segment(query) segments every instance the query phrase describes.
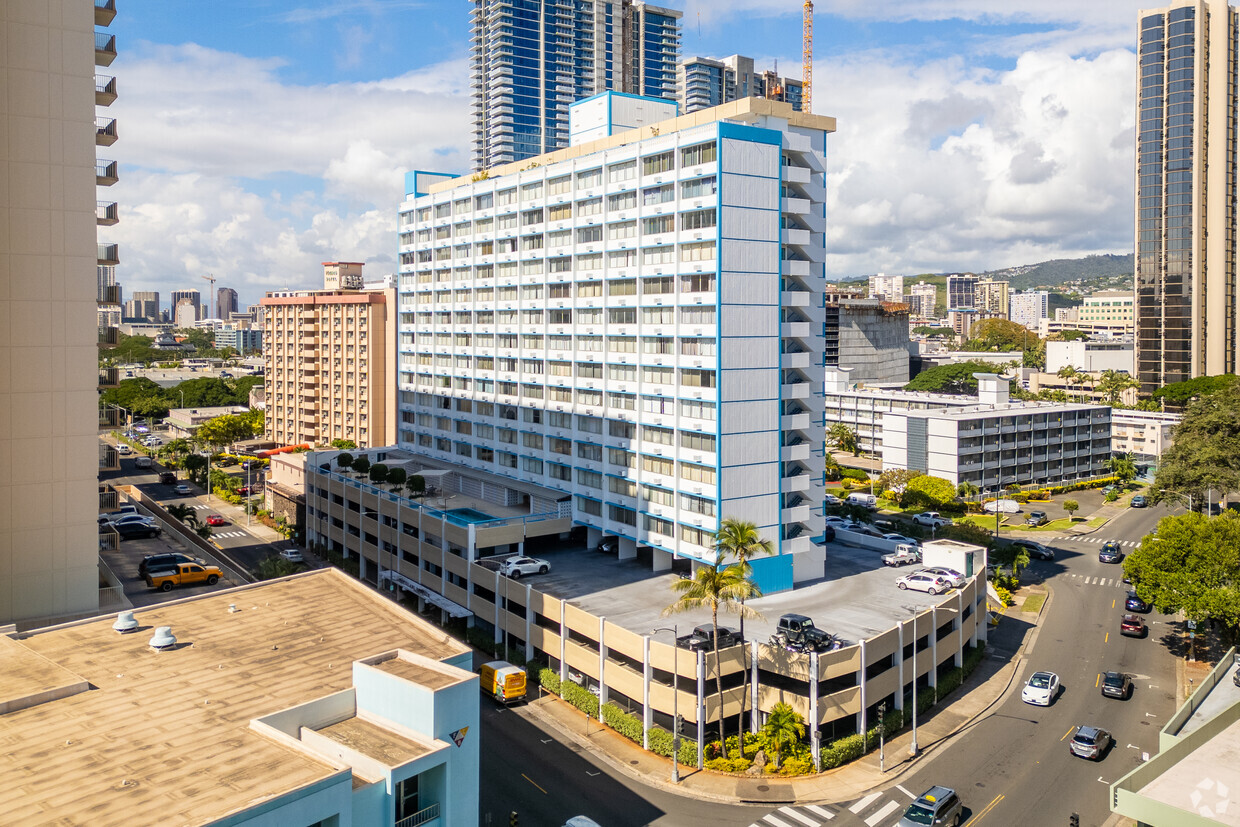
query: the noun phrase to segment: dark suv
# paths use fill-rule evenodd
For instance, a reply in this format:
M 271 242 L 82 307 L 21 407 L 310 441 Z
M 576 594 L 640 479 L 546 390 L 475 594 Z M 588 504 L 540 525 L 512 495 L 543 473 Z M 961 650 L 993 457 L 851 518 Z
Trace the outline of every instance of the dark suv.
M 1011 541 L 1010 546 L 1016 548 L 1025 550 L 1030 558 L 1045 560 L 1055 560 L 1055 554 L 1054 550 L 1039 543 L 1029 540 L 1018 539 Z
M 1126 700 L 1131 697 L 1133 690 L 1133 685 L 1129 676 L 1121 672 L 1107 672 L 1102 675 L 1101 688 L 1101 694 L 1106 697 L 1115 698 Z
M 954 827 L 960 824 L 963 809 L 961 801 L 953 789 L 934 785 L 914 801 L 907 809 L 896 827 L 919 827 L 923 825 Z
M 145 556 L 139 565 L 138 576 L 145 579 L 148 571 L 178 566 L 184 563 L 197 563 L 201 561 L 182 553 L 162 553 L 158 554 Z
M 1114 541 L 1108 541 L 1103 546 L 1099 553 L 1099 561 L 1105 563 L 1121 563 L 1124 558 L 1123 552 L 1118 542 Z

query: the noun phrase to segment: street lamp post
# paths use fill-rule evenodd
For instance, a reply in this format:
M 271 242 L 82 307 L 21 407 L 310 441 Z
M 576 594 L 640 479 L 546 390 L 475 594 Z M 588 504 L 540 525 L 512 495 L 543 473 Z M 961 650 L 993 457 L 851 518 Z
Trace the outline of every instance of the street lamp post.
M 677 625 L 673 624 L 671 628 L 661 627 L 653 629 L 651 633 L 664 632 L 671 632 L 673 636 L 673 653 L 674 663 L 673 668 L 674 674 L 672 762 L 672 782 L 678 785 L 680 781 L 679 768 L 680 729 L 680 719 L 678 712 L 679 679 L 678 662 L 678 654 L 679 648 L 676 644 L 678 637 Z
M 247 460 L 245 464 L 246 465 L 247 489 L 247 495 L 245 503 L 245 510 L 247 518 L 247 527 L 251 526 L 251 508 L 253 493 L 251 478 L 251 465 L 254 460 Z
M 884 702 L 879 705 L 878 709 L 880 720 L 880 773 L 885 773 L 885 723 L 886 703 Z

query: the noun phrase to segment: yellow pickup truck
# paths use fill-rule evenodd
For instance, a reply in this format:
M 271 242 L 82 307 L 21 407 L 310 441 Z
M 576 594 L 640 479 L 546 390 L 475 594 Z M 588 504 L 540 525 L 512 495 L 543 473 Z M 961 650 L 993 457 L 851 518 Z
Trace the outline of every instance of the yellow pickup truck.
M 214 585 L 222 576 L 221 570 L 215 566 L 197 562 L 190 562 L 171 565 L 148 570 L 144 576 L 149 588 L 157 588 L 163 591 L 170 591 L 176 586 L 203 583 Z

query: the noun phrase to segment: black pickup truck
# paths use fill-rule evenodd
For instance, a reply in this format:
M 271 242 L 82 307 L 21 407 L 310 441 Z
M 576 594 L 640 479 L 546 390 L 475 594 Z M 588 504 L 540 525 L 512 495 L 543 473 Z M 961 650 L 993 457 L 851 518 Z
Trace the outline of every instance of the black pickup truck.
M 704 624 L 696 627 L 691 634 L 677 637 L 677 646 L 695 651 L 699 649 L 709 651 L 714 649 L 714 627 L 710 624 Z M 719 645 L 722 650 L 743 642 L 737 630 L 721 626 L 718 631 Z

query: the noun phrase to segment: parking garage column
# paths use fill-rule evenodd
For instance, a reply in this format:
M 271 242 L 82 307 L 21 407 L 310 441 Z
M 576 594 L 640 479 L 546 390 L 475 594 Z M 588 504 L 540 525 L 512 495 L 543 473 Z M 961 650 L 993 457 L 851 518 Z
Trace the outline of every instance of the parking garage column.
M 904 645 L 904 622 L 897 623 L 898 641 L 897 663 L 899 684 L 899 689 L 895 694 L 895 709 L 903 710 L 904 704 L 905 668 Z
M 654 548 L 652 551 L 652 570 L 656 572 L 669 571 L 672 569 L 673 555 L 669 552 Z M 623 560 L 623 541 L 621 541 L 621 555 Z M 635 553 L 635 543 L 634 545 L 634 555 Z
M 810 710 L 810 717 L 809 726 L 811 733 L 817 734 L 820 721 L 818 688 L 819 684 L 819 652 L 810 652 L 810 690 L 809 694 Z M 821 767 L 820 758 L 820 737 L 812 737 L 812 755 L 815 768 Z M 757 711 L 755 706 L 755 718 Z
M 599 660 L 598 664 L 599 676 L 599 703 L 598 720 L 603 721 L 603 706 L 608 700 L 608 691 L 604 673 L 607 657 L 607 646 L 605 640 L 605 616 L 600 616 L 598 622 Z
M 650 637 L 646 634 L 643 639 L 643 749 L 649 750 L 649 733 L 653 724 L 650 697 L 650 687 L 652 676 L 652 668 L 650 660 Z
M 705 699 L 704 695 L 705 675 L 705 649 L 699 649 L 697 653 L 697 666 L 696 670 L 697 696 L 697 768 L 702 769 L 704 765 L 704 738 L 706 727 L 705 720 Z
M 938 607 L 937 604 L 931 607 L 932 627 L 930 642 L 932 666 L 929 676 L 929 684 L 936 690 L 934 694 L 937 703 L 938 662 L 937 653 L 938 627 L 937 620 L 937 611 Z
M 866 733 L 867 703 L 867 694 L 866 690 L 867 678 L 866 645 L 863 637 L 859 642 L 860 650 L 860 708 L 858 714 L 858 732 L 863 734 L 863 741 Z
M 964 620 L 963 607 L 964 601 L 963 590 L 957 590 L 957 611 L 954 620 L 954 628 L 956 632 L 957 644 L 957 650 L 954 656 L 953 663 L 958 668 L 963 666 L 963 618 Z
M 637 555 L 637 541 L 620 536 L 618 544 L 618 560 L 627 560 L 636 559 Z
M 757 734 L 758 730 L 758 710 L 759 696 L 758 641 L 750 641 L 751 656 L 750 667 L 751 671 L 750 688 L 751 697 L 750 702 L 751 715 L 750 720 L 751 733 Z

